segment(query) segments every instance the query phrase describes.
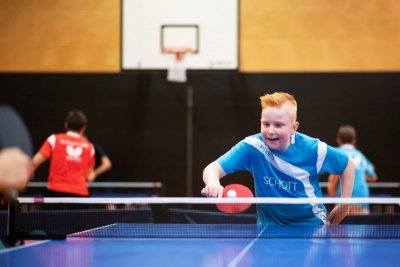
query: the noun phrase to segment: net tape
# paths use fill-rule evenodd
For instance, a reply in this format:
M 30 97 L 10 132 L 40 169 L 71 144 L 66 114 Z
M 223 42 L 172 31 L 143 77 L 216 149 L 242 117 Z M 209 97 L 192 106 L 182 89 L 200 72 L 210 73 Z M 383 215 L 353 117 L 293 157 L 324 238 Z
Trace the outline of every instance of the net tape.
M 76 204 L 81 203 L 106 204 L 110 203 L 117 204 L 135 203 L 142 204 L 207 204 L 230 203 L 270 204 L 362 204 L 366 203 L 371 204 L 389 204 L 400 205 L 400 198 L 272 198 L 268 197 L 246 198 L 213 198 L 191 197 L 151 197 L 115 198 L 89 198 L 85 197 L 79 198 L 52 198 L 30 197 L 21 197 L 17 199 L 21 203 L 53 203 Z

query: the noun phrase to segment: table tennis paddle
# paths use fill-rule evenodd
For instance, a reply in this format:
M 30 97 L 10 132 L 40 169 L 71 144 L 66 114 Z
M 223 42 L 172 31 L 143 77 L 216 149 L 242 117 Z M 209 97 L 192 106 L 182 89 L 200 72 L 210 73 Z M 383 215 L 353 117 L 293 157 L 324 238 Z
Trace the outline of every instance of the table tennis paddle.
M 27 128 L 23 120 L 20 116 L 11 106 L 7 105 L 0 105 L 0 148 L 15 147 L 19 147 L 23 151 L 29 156 L 32 156 L 33 152 L 33 148 L 31 139 Z
M 33 148 L 31 138 L 28 130 L 23 120 L 20 116 L 11 106 L 2 104 L 0 107 L 0 149 L 6 148 L 17 147 L 27 154 L 27 156 L 31 157 L 33 153 Z M 9 191 L 5 193 L 6 198 L 15 199 L 18 195 L 18 191 L 14 189 L 10 189 Z
M 225 198 L 252 198 L 253 194 L 251 190 L 247 187 L 243 185 L 239 184 L 232 184 L 224 187 L 224 189 L 222 197 Z M 247 210 L 251 205 L 251 203 L 219 203 L 217 204 L 216 205 L 218 210 L 225 213 L 234 214 L 243 212 Z M 202 191 L 202 195 L 204 195 L 203 191 L 204 189 Z

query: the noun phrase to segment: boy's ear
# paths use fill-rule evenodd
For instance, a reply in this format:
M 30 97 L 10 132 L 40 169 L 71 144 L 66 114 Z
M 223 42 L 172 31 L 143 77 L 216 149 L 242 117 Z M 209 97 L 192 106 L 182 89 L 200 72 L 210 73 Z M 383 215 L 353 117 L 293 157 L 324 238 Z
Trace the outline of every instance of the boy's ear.
M 299 126 L 299 122 L 295 121 L 297 122 L 293 123 L 293 125 L 292 134 L 293 134 L 297 131 Z
M 68 130 L 68 125 L 66 121 L 64 124 L 65 131 L 66 130 Z

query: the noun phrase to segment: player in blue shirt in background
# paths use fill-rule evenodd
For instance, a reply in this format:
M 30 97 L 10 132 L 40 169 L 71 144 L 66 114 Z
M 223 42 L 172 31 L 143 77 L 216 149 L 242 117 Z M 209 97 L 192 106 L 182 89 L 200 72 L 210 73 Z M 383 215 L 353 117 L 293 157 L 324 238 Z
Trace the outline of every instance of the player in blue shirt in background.
M 299 125 L 297 121 L 297 102 L 292 95 L 281 92 L 267 94 L 261 97 L 261 133 L 256 134 L 248 137 L 238 143 L 226 153 L 206 167 L 203 172 L 203 180 L 205 184 L 204 194 L 209 197 L 222 197 L 223 189 L 219 180 L 226 175 L 241 170 L 246 170 L 252 173 L 254 180 L 255 197 L 318 198 L 322 196 L 321 189 L 319 185 L 319 175 L 325 173 L 332 173 L 340 175 L 342 183 L 342 197 L 351 197 L 354 179 L 354 165 L 347 155 L 319 140 L 297 132 Z M 257 216 L 259 224 L 307 224 L 320 225 L 333 223 L 338 225 L 348 213 L 350 205 L 342 204 L 335 207 L 327 217 L 325 205 L 319 204 L 296 204 L 295 209 L 293 205 L 257 205 Z
M 378 179 L 372 164 L 363 154 L 360 150 L 356 149 L 356 131 L 354 127 L 350 125 L 345 125 L 338 128 L 337 138 L 338 148 L 350 156 L 355 166 L 355 176 L 352 197 L 360 198 L 365 197 L 369 197 L 369 188 L 367 182 L 374 182 Z M 329 183 L 328 190 L 328 195 L 339 197 L 341 196 L 339 177 L 331 174 L 328 178 Z M 352 205 L 350 208 L 350 213 L 355 214 L 369 214 L 369 208 L 367 204 L 361 204 L 359 205 Z

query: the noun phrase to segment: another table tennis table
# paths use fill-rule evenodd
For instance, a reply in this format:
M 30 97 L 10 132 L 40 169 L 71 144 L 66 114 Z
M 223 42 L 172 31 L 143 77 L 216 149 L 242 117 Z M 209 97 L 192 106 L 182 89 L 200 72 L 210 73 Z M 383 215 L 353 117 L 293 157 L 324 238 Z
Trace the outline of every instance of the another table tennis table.
M 163 196 L 165 193 L 165 188 L 162 182 L 155 181 L 153 182 L 122 182 L 118 181 L 106 182 L 101 182 L 98 181 L 94 182 L 89 182 L 88 185 L 91 197 L 134 197 L 157 196 Z M 20 193 L 20 197 L 43 197 L 47 189 L 47 182 L 29 182 L 24 191 Z
M 70 235 L 65 240 L 47 240 L 0 251 L 0 266 L 4 267 L 25 266 L 36 267 L 59 266 L 89 267 L 112 266 L 205 266 L 209 267 L 216 266 L 322 266 L 326 267 L 333 266 L 377 266 L 382 267 L 399 265 L 400 240 L 400 226 L 354 225 L 323 228 L 326 232 L 318 234 L 319 238 L 313 238 L 312 232 L 306 232 L 304 237 L 287 238 L 282 235 L 290 232 L 271 226 L 261 227 L 253 226 L 245 228 L 239 225 L 191 224 L 114 224 Z M 143 234 L 128 238 L 123 236 L 131 231 Z M 358 233 L 344 238 L 343 233 L 348 230 L 352 233 Z M 245 235 L 229 238 L 225 235 L 238 233 Z M 160 229 L 167 234 L 163 237 L 157 237 Z M 373 238 L 377 231 L 379 231 L 383 238 Z M 108 234 L 112 232 L 114 236 Z

